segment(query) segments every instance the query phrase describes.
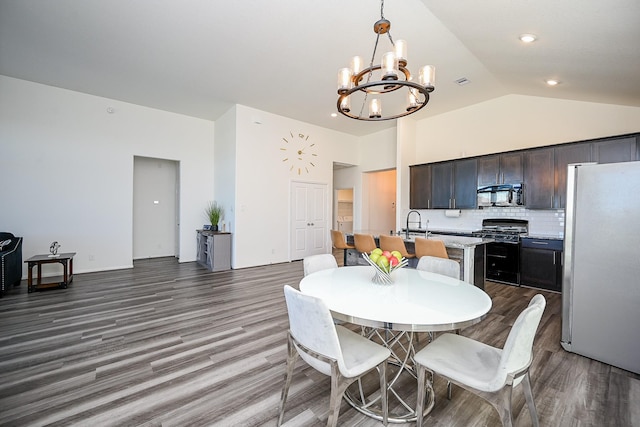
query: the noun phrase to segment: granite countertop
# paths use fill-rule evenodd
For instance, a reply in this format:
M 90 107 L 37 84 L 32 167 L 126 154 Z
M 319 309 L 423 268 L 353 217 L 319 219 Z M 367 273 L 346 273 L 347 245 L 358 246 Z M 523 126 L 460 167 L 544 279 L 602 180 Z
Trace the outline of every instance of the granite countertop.
M 435 228 L 429 228 L 428 231 L 433 234 L 441 234 L 466 235 L 470 235 L 476 231 L 479 231 L 476 229 L 457 229 Z M 428 230 L 424 229 L 419 229 L 409 228 L 409 233 L 424 233 Z M 406 228 L 402 228 L 402 233 L 406 233 Z
M 446 235 L 434 233 L 430 233 L 428 238 L 436 240 L 442 240 L 446 247 L 463 249 L 466 247 L 473 247 L 495 241 L 492 239 L 482 238 L 451 235 Z M 352 236 L 354 233 L 363 234 L 371 234 L 376 238 L 382 234 L 389 234 L 387 233 L 370 230 L 359 230 L 352 233 L 345 233 Z M 425 237 L 423 236 L 410 236 L 407 239 L 403 232 L 401 236 L 405 242 L 409 242 L 413 243 L 415 241 L 415 237 Z
M 428 239 L 438 240 L 442 240 L 446 247 L 457 248 L 474 247 L 480 245 L 486 244 L 495 241 L 492 239 L 482 238 L 450 235 L 430 234 Z M 416 237 L 410 236 L 408 240 L 405 237 L 405 241 L 414 241 Z

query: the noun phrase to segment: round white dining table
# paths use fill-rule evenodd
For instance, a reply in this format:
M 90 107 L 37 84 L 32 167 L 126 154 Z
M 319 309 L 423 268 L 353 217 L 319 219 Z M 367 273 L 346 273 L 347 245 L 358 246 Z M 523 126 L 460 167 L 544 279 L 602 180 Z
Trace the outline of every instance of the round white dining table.
M 416 379 L 413 357 L 415 353 L 415 332 L 432 332 L 458 330 L 481 321 L 491 309 L 492 299 L 481 289 L 468 283 L 442 275 L 410 268 L 402 268 L 391 273 L 393 284 L 378 284 L 373 282 L 374 268 L 370 266 L 347 266 L 315 272 L 303 278 L 299 285 L 301 292 L 320 298 L 327 306 L 335 319 L 370 328 L 370 330 L 363 329 L 362 333 L 371 339 L 378 340 L 390 349 L 392 354 L 388 363 L 399 368 L 388 383 L 389 394 L 398 399 L 400 412 L 389 415 L 389 422 L 412 422 L 416 420 L 415 403 L 403 397 L 401 377 L 407 374 Z M 347 390 L 344 397 L 355 409 L 377 419 L 383 419 L 378 400 L 380 395 L 374 393 L 372 399 L 364 393 L 361 384 L 359 390 Z M 435 402 L 435 396 L 430 381 L 427 385 L 427 403 L 424 407 L 425 414 L 431 411 Z
M 438 274 L 404 267 L 391 273 L 393 284 L 373 284 L 374 269 L 370 266 L 349 266 L 315 272 L 305 277 L 300 283 L 301 292 L 322 299 L 336 319 L 364 326 L 400 331 L 429 332 L 461 329 L 481 321 L 491 308 L 492 304 L 491 298 L 481 289 L 466 282 Z

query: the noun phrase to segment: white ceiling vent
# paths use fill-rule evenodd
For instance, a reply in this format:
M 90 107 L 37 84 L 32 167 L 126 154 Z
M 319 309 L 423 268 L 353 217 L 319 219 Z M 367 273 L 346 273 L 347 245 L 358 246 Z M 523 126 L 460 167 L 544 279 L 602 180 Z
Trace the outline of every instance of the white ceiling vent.
M 471 82 L 470 81 L 470 80 L 465 77 L 463 77 L 456 80 L 455 79 L 455 83 L 461 86 L 463 86 Z

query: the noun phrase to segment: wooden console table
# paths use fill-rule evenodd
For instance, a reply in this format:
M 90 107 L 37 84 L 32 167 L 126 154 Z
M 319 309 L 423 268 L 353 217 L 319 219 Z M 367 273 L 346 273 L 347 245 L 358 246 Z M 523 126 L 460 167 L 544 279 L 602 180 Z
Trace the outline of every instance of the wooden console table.
M 23 262 L 28 263 L 28 292 L 30 293 L 39 288 L 59 287 L 63 288 L 67 288 L 68 284 L 73 280 L 73 258 L 76 253 L 63 253 L 56 256 L 42 255 L 36 255 Z M 64 271 L 62 281 L 58 281 L 43 283 L 42 280 L 42 264 L 49 264 L 52 263 L 61 263 Z M 37 282 L 35 286 L 33 284 L 33 276 L 32 271 L 34 266 L 37 266 Z

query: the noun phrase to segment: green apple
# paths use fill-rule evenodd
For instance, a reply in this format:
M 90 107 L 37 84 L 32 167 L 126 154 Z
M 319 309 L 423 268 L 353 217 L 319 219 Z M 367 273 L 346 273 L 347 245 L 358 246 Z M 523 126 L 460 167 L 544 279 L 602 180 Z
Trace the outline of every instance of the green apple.
M 379 248 L 375 248 L 371 253 L 371 254 L 375 254 L 382 255 L 383 251 Z
M 377 261 L 377 264 L 383 271 L 388 272 L 389 270 L 389 259 L 383 256 L 380 256 Z
M 391 254 L 393 256 L 399 260 L 403 259 L 402 258 L 402 254 L 398 251 L 392 251 Z
M 372 251 L 372 253 L 369 257 L 370 260 L 375 263 L 377 262 L 381 255 L 376 253 L 373 253 Z

